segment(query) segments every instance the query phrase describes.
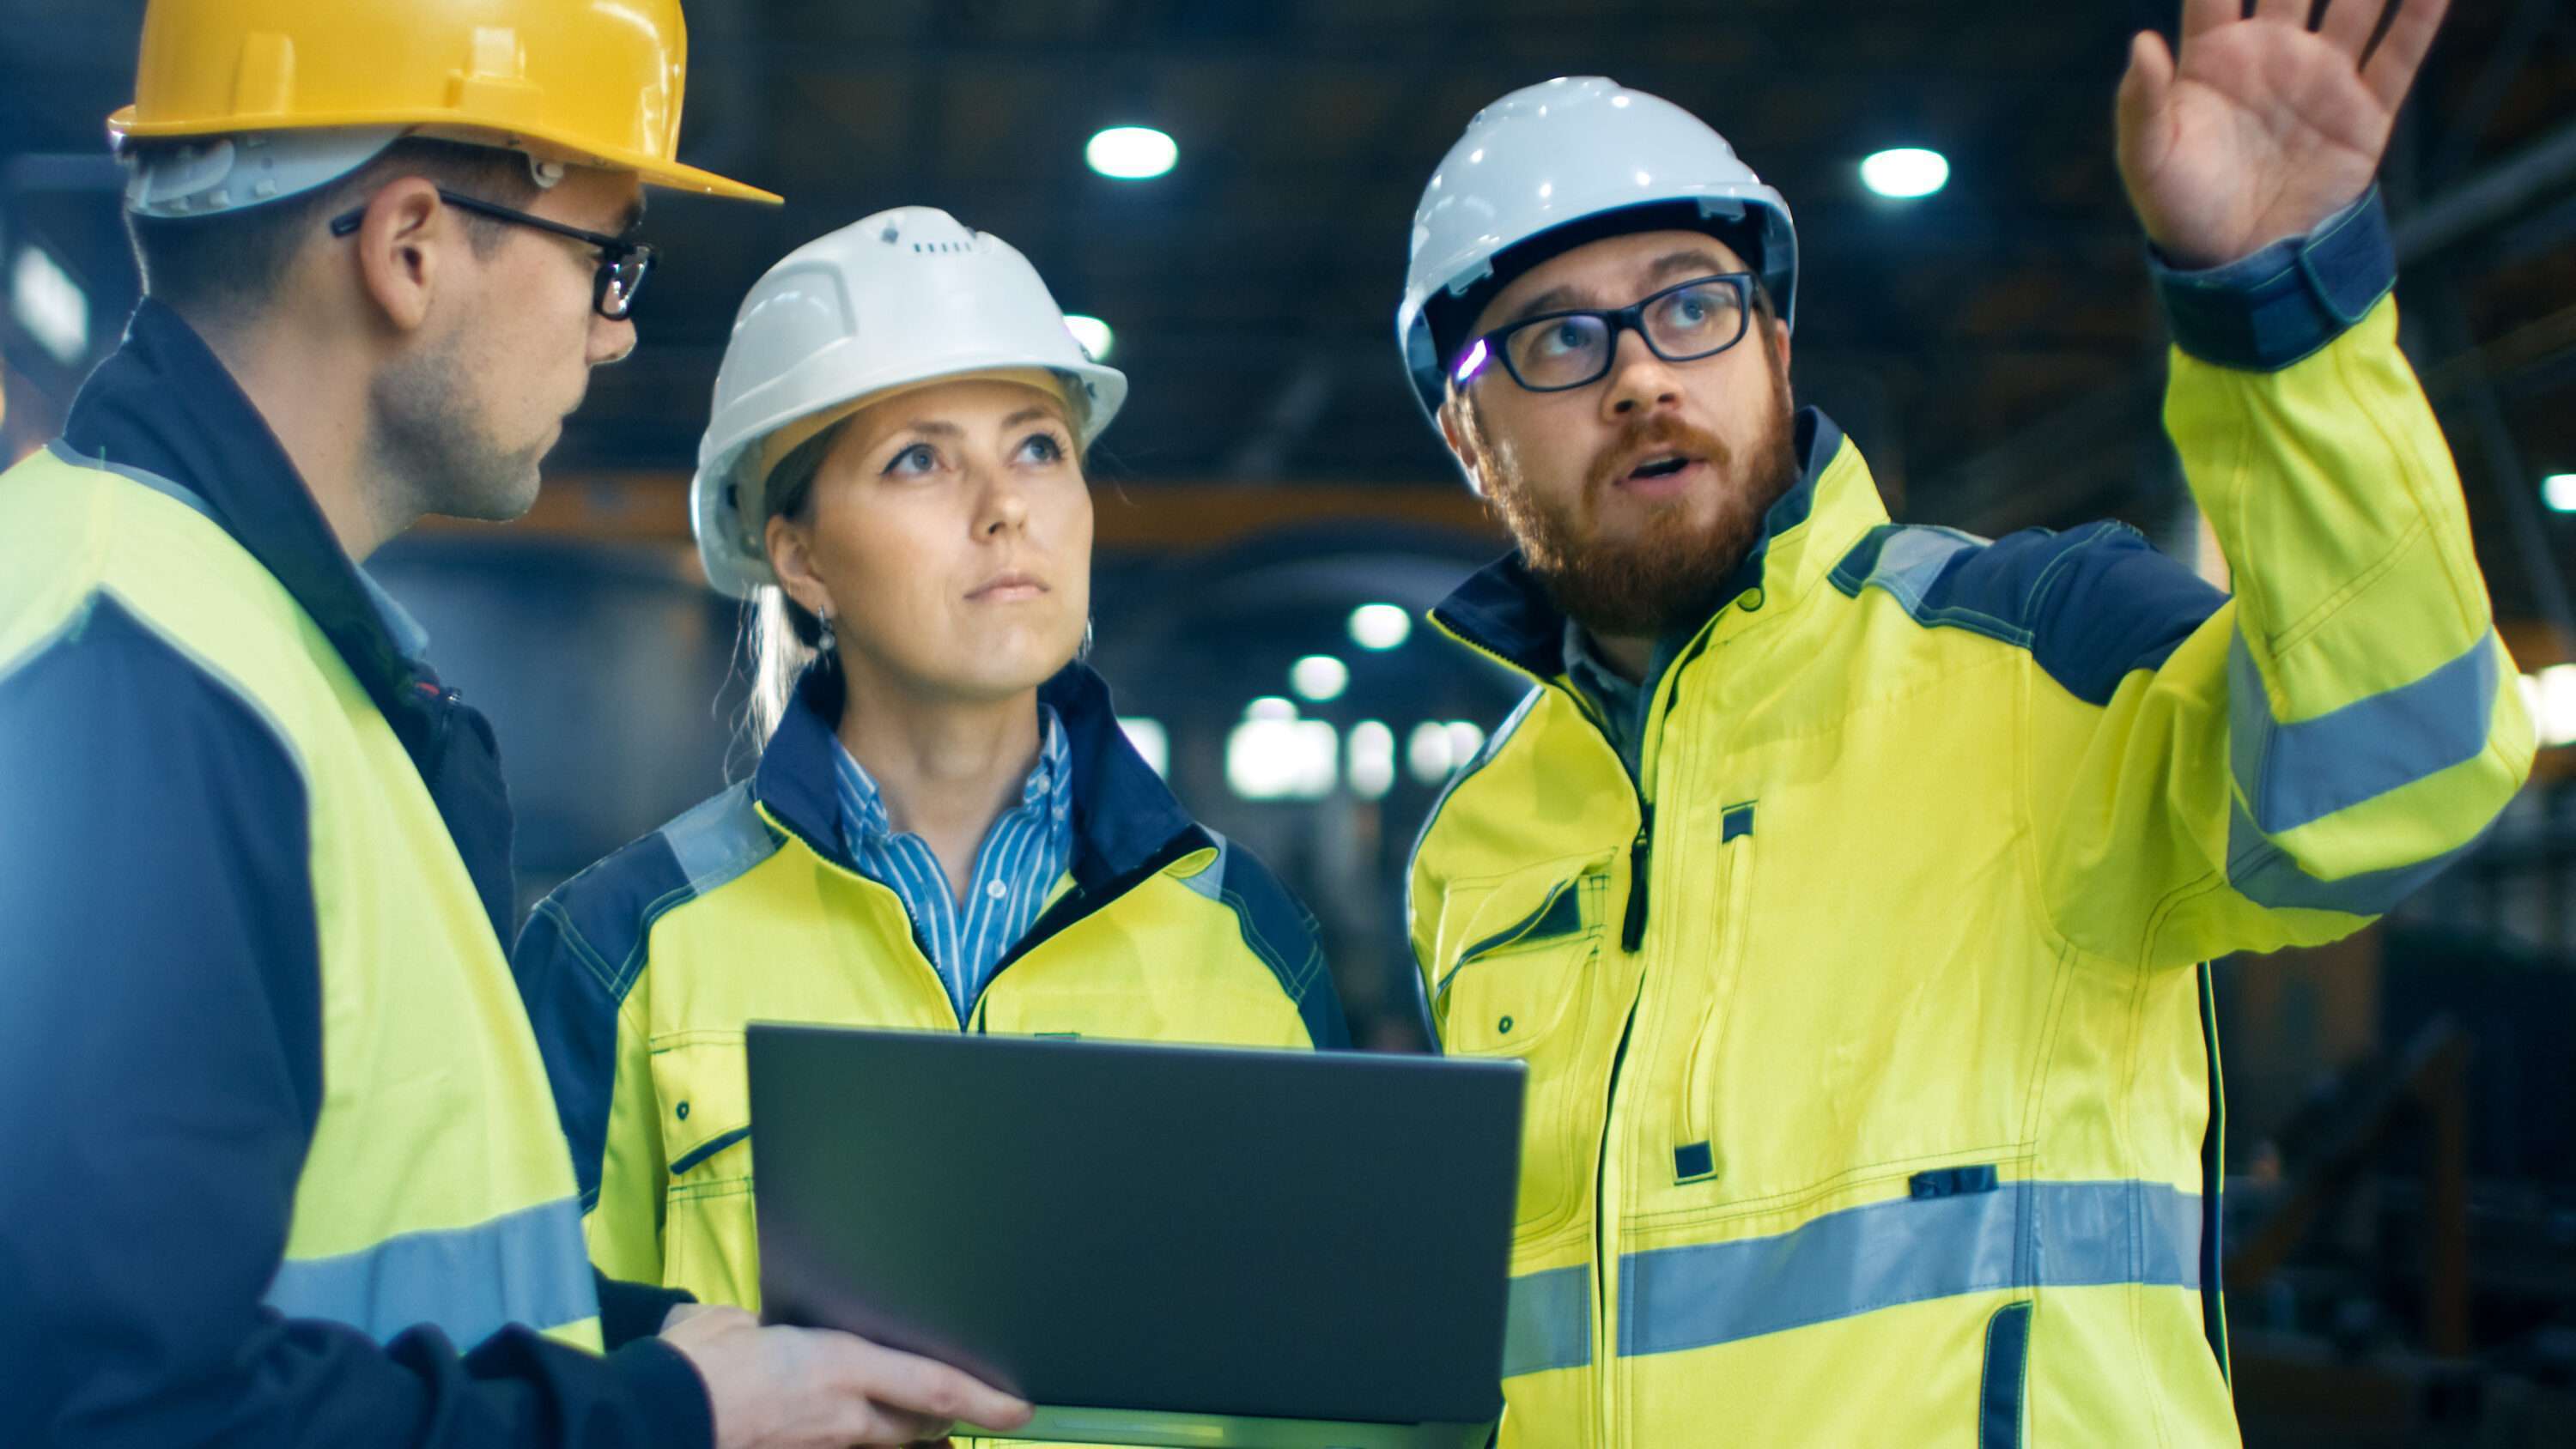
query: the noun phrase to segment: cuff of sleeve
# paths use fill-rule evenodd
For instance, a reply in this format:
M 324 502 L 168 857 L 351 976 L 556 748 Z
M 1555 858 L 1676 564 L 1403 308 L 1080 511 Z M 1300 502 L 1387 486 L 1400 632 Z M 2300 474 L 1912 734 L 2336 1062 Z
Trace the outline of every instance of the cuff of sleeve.
M 712 1408 L 704 1382 L 688 1359 L 673 1347 L 657 1339 L 641 1339 L 611 1354 L 607 1361 L 631 1390 L 631 1400 L 645 1411 L 640 1420 L 653 1425 L 652 1449 L 711 1449 L 715 1442 Z
M 2394 285 L 2397 255 L 2377 185 L 2304 237 L 2287 238 L 2231 263 L 2204 270 L 2174 269 L 2150 246 L 2150 266 L 2175 344 L 2193 357 L 2220 366 L 2253 371 L 2278 371 L 2320 350 L 2369 313 Z
M 689 1291 L 608 1278 L 594 1271 L 603 1345 L 612 1352 L 631 1342 L 658 1334 L 670 1311 L 678 1305 L 697 1301 Z

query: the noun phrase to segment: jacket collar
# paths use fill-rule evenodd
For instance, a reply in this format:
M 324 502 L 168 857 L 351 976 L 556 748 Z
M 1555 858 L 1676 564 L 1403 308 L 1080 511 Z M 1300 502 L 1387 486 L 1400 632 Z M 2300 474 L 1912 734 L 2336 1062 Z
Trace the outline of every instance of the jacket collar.
M 1212 844 L 1120 729 L 1106 682 L 1085 664 L 1075 661 L 1040 687 L 1039 701 L 1054 710 L 1064 732 L 1072 788 L 1073 870 L 1077 883 L 1088 889 L 1142 870 L 1176 850 Z M 768 811 L 818 852 L 846 867 L 851 864 L 841 846 L 834 764 L 835 734 L 846 686 L 836 656 L 827 655 L 802 675 L 789 708 L 763 752 L 753 780 L 753 794 Z
M 1795 415 L 1793 441 L 1802 468 L 1798 480 L 1766 513 L 1763 530 L 1720 594 L 1721 606 L 1758 592 L 1766 609 L 1789 606 L 1824 579 L 1851 538 L 1888 516 L 1865 462 L 1829 417 L 1809 407 Z M 1565 617 L 1516 550 L 1470 577 L 1431 613 L 1435 623 L 1465 643 L 1545 682 L 1565 674 Z
M 82 458 L 168 478 L 201 498 L 214 519 L 283 586 L 315 621 L 417 759 L 435 731 L 429 706 L 442 692 L 434 675 L 404 653 L 366 580 L 339 543 L 281 443 L 205 341 L 176 312 L 146 297 L 132 317 L 119 348 L 83 383 L 62 433 L 63 444 Z

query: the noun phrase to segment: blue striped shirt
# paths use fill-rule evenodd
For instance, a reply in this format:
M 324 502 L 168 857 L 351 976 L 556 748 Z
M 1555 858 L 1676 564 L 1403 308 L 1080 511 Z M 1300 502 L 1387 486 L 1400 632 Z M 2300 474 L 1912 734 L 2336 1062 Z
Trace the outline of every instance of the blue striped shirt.
M 933 850 L 917 833 L 894 833 L 879 787 L 843 745 L 835 749 L 836 791 L 844 846 L 863 875 L 895 891 L 948 991 L 961 1024 L 970 1019 L 973 1004 L 995 966 L 1035 923 L 1070 861 L 1072 785 L 1066 734 L 1053 708 L 1039 704 L 1041 748 L 1016 806 L 995 819 L 979 848 L 963 906 L 959 904 Z

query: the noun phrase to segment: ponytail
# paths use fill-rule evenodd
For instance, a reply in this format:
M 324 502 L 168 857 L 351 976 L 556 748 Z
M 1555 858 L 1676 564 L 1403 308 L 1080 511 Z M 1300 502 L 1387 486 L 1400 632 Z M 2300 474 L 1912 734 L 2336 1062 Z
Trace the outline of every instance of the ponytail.
M 762 587 L 745 610 L 744 637 L 751 682 L 745 722 L 754 749 L 765 747 L 790 708 L 798 679 L 827 650 L 826 633 L 821 620 L 790 597 L 782 587 L 773 584 Z M 772 470 L 767 490 L 768 516 L 800 521 L 809 514 L 813 484 L 822 464 L 845 429 L 837 423 L 793 448 Z

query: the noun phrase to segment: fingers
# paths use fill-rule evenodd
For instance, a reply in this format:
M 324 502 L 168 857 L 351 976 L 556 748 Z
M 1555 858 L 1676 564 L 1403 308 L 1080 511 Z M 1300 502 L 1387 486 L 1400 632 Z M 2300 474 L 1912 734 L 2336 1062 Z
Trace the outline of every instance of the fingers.
M 2241 0 L 2183 0 L 2180 39 L 2186 46 L 2193 38 L 2222 25 L 2235 22 L 2242 18 Z
M 2134 36 L 2130 61 L 2117 92 L 2117 127 L 2119 159 L 2125 171 L 2150 163 L 2162 150 L 2162 139 L 2157 129 L 2176 65 L 2161 36 L 2151 31 Z
M 2361 62 L 2367 46 L 2392 0 L 2329 0 L 2318 27 L 2318 34 L 2354 60 L 2357 67 Z
M 920 1416 L 926 1427 L 908 1437 L 918 1439 L 944 1436 L 950 1423 L 960 1420 L 988 1428 L 1010 1429 L 1028 1421 L 1030 1406 L 958 1370 L 936 1361 L 847 1337 L 841 1360 L 849 1384 L 883 1409 Z
M 2302 29 L 2307 28 L 2310 11 L 2310 0 L 2255 0 L 2252 16 L 2254 20 L 2293 25 Z
M 2413 83 L 2449 7 L 2449 0 L 2394 0 L 2397 7 L 2376 50 L 2367 55 L 2362 78 L 2392 111 L 2401 104 Z

